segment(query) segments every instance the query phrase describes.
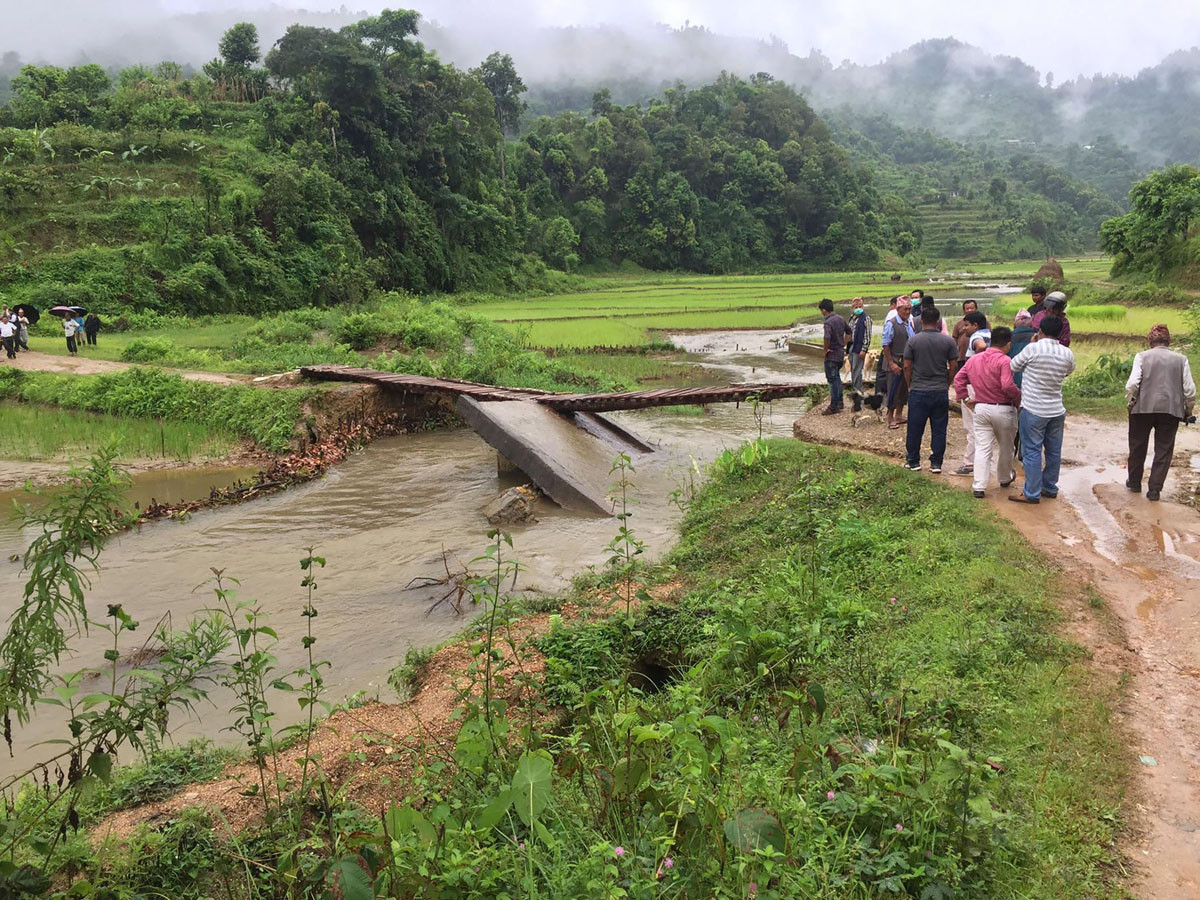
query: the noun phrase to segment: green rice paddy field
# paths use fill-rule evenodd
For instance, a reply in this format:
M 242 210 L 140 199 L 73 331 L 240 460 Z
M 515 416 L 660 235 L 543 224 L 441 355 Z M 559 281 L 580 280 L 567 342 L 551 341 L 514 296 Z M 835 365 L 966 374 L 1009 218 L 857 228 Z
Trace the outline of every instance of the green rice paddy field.
M 627 276 L 594 279 L 592 290 L 546 297 L 505 299 L 477 305 L 472 309 L 514 331 L 531 347 L 561 349 L 636 347 L 650 343 L 667 331 L 787 328 L 798 321 L 819 322 L 816 304 L 826 296 L 842 306 L 857 295 L 880 301 L 917 285 L 936 296 L 959 296 L 974 283 L 1027 283 L 1032 275 L 1029 262 L 972 265 L 969 270 L 928 273 L 904 272 L 899 284 L 879 273 L 838 273 L 756 276 Z M 1136 335 L 1145 333 L 1153 323 L 1164 322 L 1177 331 L 1188 327 L 1185 310 L 1091 306 L 1070 317 L 1073 331 Z M 1062 261 L 1068 278 L 1076 282 L 1106 278 L 1111 261 L 1102 256 Z M 1016 301 L 1003 305 L 1006 318 L 1016 309 Z

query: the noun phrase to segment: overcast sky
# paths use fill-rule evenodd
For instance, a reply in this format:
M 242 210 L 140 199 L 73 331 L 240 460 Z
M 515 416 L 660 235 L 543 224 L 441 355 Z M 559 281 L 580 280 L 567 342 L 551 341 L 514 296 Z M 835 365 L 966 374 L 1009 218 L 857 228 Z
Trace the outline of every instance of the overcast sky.
M 818 48 L 837 63 L 845 59 L 869 64 L 922 39 L 952 36 L 995 53 L 1017 56 L 1044 72 L 1053 71 L 1060 82 L 1081 73 L 1134 73 L 1161 60 L 1168 52 L 1200 45 L 1200 2 L 1196 0 L 1008 0 L 1002 3 L 973 0 L 609 0 L 605 2 L 567 0 L 305 0 L 276 0 L 276 5 L 325 11 L 340 6 L 374 12 L 385 6 L 411 6 L 440 23 L 484 33 L 495 47 L 504 47 L 506 35 L 529 26 L 651 23 L 703 25 L 717 32 L 760 38 L 779 37 L 799 56 Z M 18 39 L 39 54 L 68 52 L 73 33 L 111 29 L 118 18 L 135 17 L 144 22 L 154 9 L 184 12 L 267 6 L 266 0 L 40 0 L 36 3 L 0 0 L 0 49 L 21 49 Z

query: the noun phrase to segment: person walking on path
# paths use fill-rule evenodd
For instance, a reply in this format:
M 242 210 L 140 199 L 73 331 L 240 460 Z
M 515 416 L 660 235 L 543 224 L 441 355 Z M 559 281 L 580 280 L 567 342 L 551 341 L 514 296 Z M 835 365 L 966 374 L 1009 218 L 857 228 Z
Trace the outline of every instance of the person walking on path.
M 830 390 L 830 403 L 822 414 L 829 415 L 840 413 L 844 406 L 841 369 L 845 360 L 845 349 L 847 326 L 845 319 L 835 312 L 833 302 L 823 298 L 818 307 L 824 317 L 824 362 L 825 374 Z
M 915 335 L 912 319 L 912 308 L 910 299 L 901 295 L 897 302 L 897 318 L 885 322 L 881 338 L 882 356 L 886 363 L 888 374 L 887 397 L 887 428 L 895 430 L 908 421 L 902 416 L 909 392 L 903 369 L 903 357 L 907 344 Z
M 1040 322 L 1038 338 L 1009 363 L 1014 374 L 1025 372 L 1021 384 L 1021 407 L 1018 420 L 1018 426 L 1025 476 L 1023 493 L 1007 498 L 1013 502 L 1037 504 L 1043 496 L 1049 499 L 1057 498 L 1062 446 L 1066 412 L 1062 397 L 1062 383 L 1075 369 L 1075 360 L 1072 351 L 1058 340 L 1062 326 L 1062 318 L 1045 315 Z
M 1014 461 L 1014 439 L 1017 432 L 1020 391 L 1014 381 L 1007 353 L 1011 339 L 1011 330 L 1002 326 L 993 331 L 990 347 L 974 356 L 958 369 L 954 379 L 955 396 L 962 402 L 964 412 L 971 410 L 974 430 L 973 495 L 983 499 L 990 477 L 993 452 L 998 456 L 997 474 L 1001 488 L 1007 488 L 1015 478 Z M 970 400 L 968 388 L 974 396 Z
M 855 395 L 861 398 L 865 392 L 863 372 L 866 358 L 871 345 L 873 326 L 873 321 L 870 315 L 865 311 L 863 299 L 857 296 L 852 302 L 852 313 L 849 325 L 849 357 L 851 373 L 852 389 Z
M 83 345 L 83 340 L 85 328 L 85 324 L 83 316 L 77 313 L 74 317 L 76 341 L 77 349 L 81 349 Z
M 1071 335 L 1069 321 L 1064 313 L 1067 303 L 1066 295 L 1058 290 L 1046 296 L 1043 302 L 1043 309 L 1032 317 L 1031 327 L 1038 329 L 1044 317 L 1056 317 L 1060 319 L 1062 324 L 1058 340 L 1062 344 L 1069 347 L 1071 342 Z
M 959 352 L 959 367 L 976 354 L 987 349 L 991 338 L 991 333 L 985 316 L 976 309 L 964 315 L 962 335 L 963 339 L 956 341 Z M 952 473 L 957 476 L 969 477 L 973 475 L 976 452 L 973 405 L 965 402 L 960 407 L 963 426 L 966 440 L 959 466 Z M 968 400 L 974 400 L 974 388 L 968 384 Z
M 89 314 L 84 323 L 84 330 L 86 338 L 86 343 L 93 346 L 97 345 L 97 336 L 102 324 L 100 318 L 94 313 Z
M 1140 494 L 1143 472 L 1152 431 L 1154 435 L 1154 455 L 1146 495 L 1149 501 L 1158 501 L 1172 460 L 1176 435 L 1180 423 L 1191 417 L 1196 398 L 1196 388 L 1187 357 L 1169 349 L 1170 333 L 1166 325 L 1158 324 L 1148 334 L 1149 349 L 1136 354 L 1126 387 L 1129 415 L 1128 439 L 1129 447 L 1127 489 Z
M 15 327 L 7 314 L 0 314 L 0 342 L 8 359 L 16 359 L 16 352 L 14 347 L 15 339 Z
M 957 345 L 953 338 L 941 332 L 939 325 L 939 315 L 936 309 L 924 308 L 921 315 L 922 331 L 909 340 L 903 354 L 905 378 L 909 386 L 909 411 L 906 441 L 906 467 L 914 471 L 921 470 L 920 455 L 926 424 L 930 424 L 930 472 L 940 474 L 945 450 L 949 408 L 948 390 L 958 359 Z
M 30 349 L 28 343 L 28 328 L 30 324 L 23 307 L 16 309 L 16 315 L 14 323 L 16 332 L 15 337 L 15 343 L 16 347 L 27 351 Z
M 77 324 L 75 319 L 68 316 L 64 316 L 63 321 L 63 330 L 69 355 L 73 357 L 77 355 Z

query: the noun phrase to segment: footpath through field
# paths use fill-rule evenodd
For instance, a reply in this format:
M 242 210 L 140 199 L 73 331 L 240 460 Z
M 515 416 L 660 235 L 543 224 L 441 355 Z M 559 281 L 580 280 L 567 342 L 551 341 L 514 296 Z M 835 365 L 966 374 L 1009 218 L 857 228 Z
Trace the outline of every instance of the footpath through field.
M 1125 424 L 1068 416 L 1059 499 L 1031 506 L 1010 503 L 993 481 L 981 506 L 1010 520 L 1026 538 L 1063 569 L 1068 606 L 1062 609 L 1067 635 L 1089 649 L 1097 678 L 1128 681 L 1120 709 L 1130 735 L 1136 790 L 1126 806 L 1131 825 L 1124 850 L 1135 870 L 1132 889 L 1141 899 L 1200 898 L 1200 611 L 1200 512 L 1172 498 L 1194 494 L 1191 460 L 1200 452 L 1200 429 L 1181 429 L 1163 502 L 1152 503 L 1125 490 L 1127 441 Z M 794 434 L 803 440 L 867 451 L 900 460 L 904 430 L 890 431 L 867 417 L 851 428 L 850 416 L 822 417 L 817 410 L 795 421 Z M 960 419 L 951 417 L 945 472 L 957 468 L 964 444 Z M 930 476 L 969 490 L 971 478 Z M 1048 763 L 1070 765 L 1070 760 L 1052 760 L 1053 740 L 1047 743 Z
M 83 375 L 111 374 L 133 368 L 133 364 L 110 360 L 92 359 L 82 355 L 74 357 L 55 355 L 32 350 L 19 353 L 15 359 L 0 359 L 0 367 L 9 367 L 21 370 Z M 246 377 L 210 372 L 175 370 L 167 370 L 188 380 L 227 385 L 248 383 Z

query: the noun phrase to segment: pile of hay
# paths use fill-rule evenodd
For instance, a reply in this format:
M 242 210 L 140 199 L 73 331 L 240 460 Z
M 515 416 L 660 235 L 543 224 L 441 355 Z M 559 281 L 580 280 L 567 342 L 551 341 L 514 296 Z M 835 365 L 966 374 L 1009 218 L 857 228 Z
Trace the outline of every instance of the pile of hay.
M 1064 273 L 1061 265 L 1055 258 L 1051 257 L 1038 269 L 1034 276 L 1034 281 L 1040 281 L 1044 279 L 1052 280 L 1057 283 L 1062 283 L 1065 279 Z

